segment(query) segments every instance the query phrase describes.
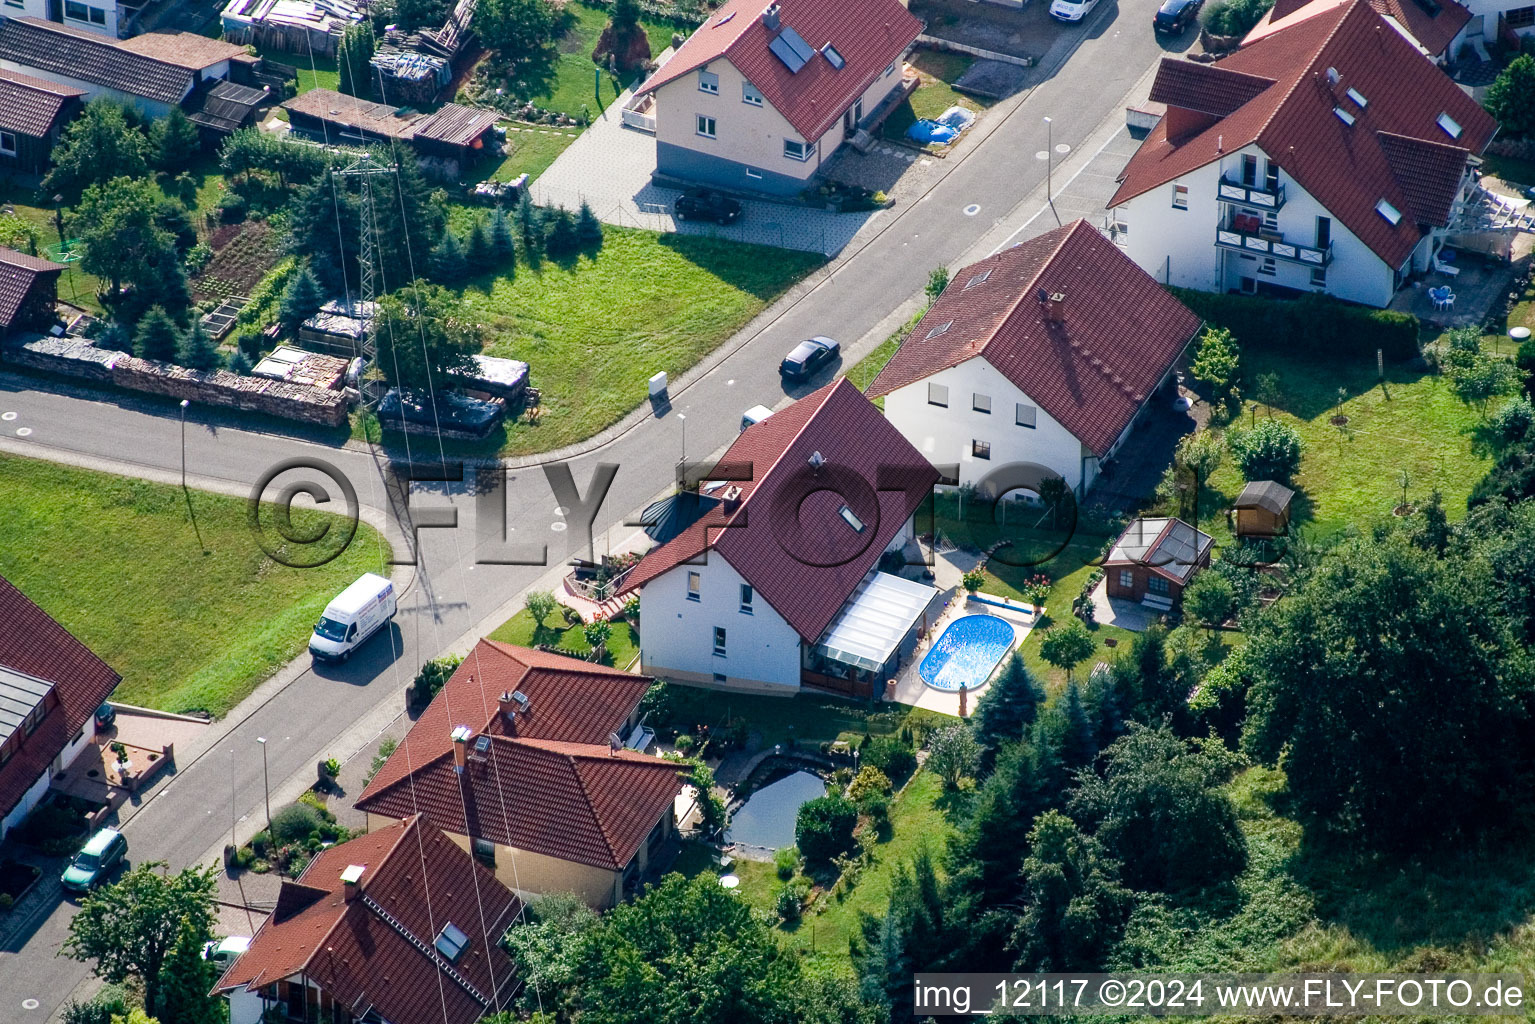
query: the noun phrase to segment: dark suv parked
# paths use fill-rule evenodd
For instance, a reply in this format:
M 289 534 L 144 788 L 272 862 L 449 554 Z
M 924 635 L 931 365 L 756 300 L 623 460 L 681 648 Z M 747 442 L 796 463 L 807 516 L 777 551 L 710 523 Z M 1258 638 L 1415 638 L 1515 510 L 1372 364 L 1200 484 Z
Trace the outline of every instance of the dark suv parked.
M 674 216 L 679 220 L 710 220 L 722 225 L 732 223 L 741 218 L 743 210 L 741 203 L 712 189 L 696 188 L 684 192 L 674 203 Z

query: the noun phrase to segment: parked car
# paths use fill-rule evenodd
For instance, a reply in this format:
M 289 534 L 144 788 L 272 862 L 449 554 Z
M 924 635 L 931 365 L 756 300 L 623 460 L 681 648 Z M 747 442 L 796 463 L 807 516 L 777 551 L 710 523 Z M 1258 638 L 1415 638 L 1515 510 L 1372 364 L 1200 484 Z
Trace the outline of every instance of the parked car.
M 96 711 L 94 717 L 95 731 L 99 733 L 109 730 L 115 722 L 116 710 L 110 703 L 103 703 Z
M 756 405 L 746 410 L 743 415 L 739 429 L 744 432 L 748 428 L 757 424 L 768 418 L 772 415 L 772 410 L 762 405 Z
M 248 949 L 252 940 L 245 936 L 230 936 L 225 938 L 209 942 L 205 945 L 203 953 L 204 958 L 214 963 L 222 974 L 236 959 Z
M 705 188 L 696 188 L 685 191 L 674 203 L 674 216 L 679 220 L 710 220 L 722 225 L 732 223 L 740 219 L 743 209 L 740 202 L 714 190 Z
M 1203 0 L 1165 0 L 1153 16 L 1154 31 L 1180 35 L 1195 23 L 1203 4 Z
M 817 336 L 802 342 L 785 357 L 780 366 L 780 375 L 789 380 L 801 380 L 811 377 L 824 366 L 833 361 L 840 353 L 839 343 L 827 337 Z
M 66 889 L 78 892 L 85 892 L 104 881 L 108 876 L 124 859 L 127 849 L 126 839 L 119 831 L 109 828 L 102 828 L 93 835 L 61 875 L 61 884 Z
M 314 630 L 309 643 L 309 651 L 315 660 L 333 660 L 344 661 L 374 633 L 389 622 L 396 612 L 397 604 L 392 582 L 374 573 L 366 573 L 328 604 Z
M 1058 20 L 1070 23 L 1080 22 L 1095 8 L 1098 0 L 1053 0 L 1049 9 L 1049 14 Z

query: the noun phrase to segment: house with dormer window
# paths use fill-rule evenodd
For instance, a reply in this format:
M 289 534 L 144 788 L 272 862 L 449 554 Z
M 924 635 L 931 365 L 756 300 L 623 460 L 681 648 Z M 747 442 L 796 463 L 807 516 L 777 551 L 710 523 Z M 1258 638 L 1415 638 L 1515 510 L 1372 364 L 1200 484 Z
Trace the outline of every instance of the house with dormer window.
M 898 0 L 776 0 L 732 0 L 718 9 L 636 92 L 636 102 L 645 105 L 654 121 L 658 178 L 700 182 L 771 194 L 794 195 L 801 191 L 839 147 L 885 110 L 882 104 L 902 85 L 901 62 L 922 27 Z
M 1109 205 L 1108 232 L 1134 261 L 1160 282 L 1207 291 L 1258 293 L 1319 292 L 1366 305 L 1384 308 L 1414 272 L 1426 271 L 1473 205 L 1478 158 L 1497 130 L 1496 122 L 1413 42 L 1365 0 L 1337 4 L 1311 3 L 1257 31 L 1217 65 L 1163 58 L 1150 96 L 1167 111 L 1128 163 Z

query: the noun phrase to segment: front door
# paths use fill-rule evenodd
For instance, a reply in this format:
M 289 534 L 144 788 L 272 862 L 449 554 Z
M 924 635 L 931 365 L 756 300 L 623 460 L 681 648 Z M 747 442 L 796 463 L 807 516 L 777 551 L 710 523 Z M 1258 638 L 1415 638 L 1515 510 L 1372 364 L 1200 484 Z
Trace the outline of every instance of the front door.
M 844 119 L 845 134 L 850 135 L 854 133 L 863 115 L 861 97 L 845 112 Z

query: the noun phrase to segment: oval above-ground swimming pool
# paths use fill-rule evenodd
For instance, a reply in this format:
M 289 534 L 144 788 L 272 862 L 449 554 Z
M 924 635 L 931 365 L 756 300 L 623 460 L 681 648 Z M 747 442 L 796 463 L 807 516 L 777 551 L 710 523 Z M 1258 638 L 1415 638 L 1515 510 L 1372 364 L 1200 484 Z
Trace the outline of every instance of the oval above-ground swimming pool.
M 925 683 L 939 690 L 958 691 L 962 686 L 972 690 L 984 684 L 1013 644 L 1016 635 L 1012 625 L 999 617 L 984 614 L 963 616 L 949 625 L 919 665 L 919 675 Z

